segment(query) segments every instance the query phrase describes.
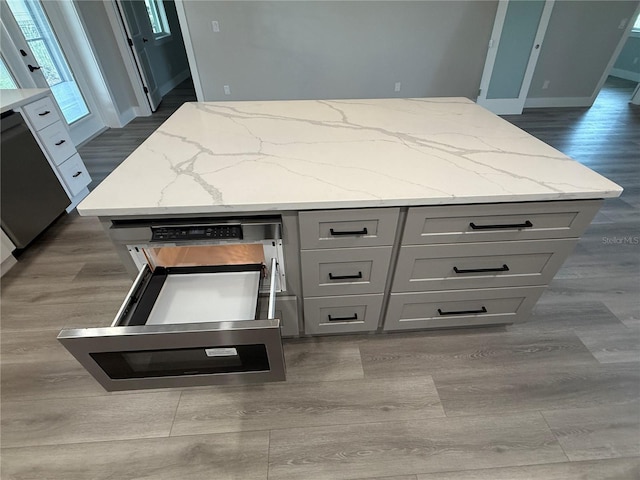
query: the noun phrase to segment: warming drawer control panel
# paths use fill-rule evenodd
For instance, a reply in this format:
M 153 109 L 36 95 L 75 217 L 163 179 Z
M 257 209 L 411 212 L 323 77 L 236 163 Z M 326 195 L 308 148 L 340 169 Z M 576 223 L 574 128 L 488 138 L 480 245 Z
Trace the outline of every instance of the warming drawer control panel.
M 152 233 L 151 241 L 193 240 L 211 239 L 212 240 L 237 239 L 243 239 L 242 225 L 230 224 L 225 224 L 221 225 L 201 225 L 151 227 Z

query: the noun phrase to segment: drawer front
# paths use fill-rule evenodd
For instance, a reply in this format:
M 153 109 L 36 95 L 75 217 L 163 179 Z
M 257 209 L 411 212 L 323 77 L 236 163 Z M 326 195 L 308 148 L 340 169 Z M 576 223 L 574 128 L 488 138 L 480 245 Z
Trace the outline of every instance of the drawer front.
M 79 154 L 76 154 L 60 165 L 58 168 L 72 196 L 76 195 L 86 187 L 90 183 L 91 179 Z
M 558 240 L 537 240 L 531 241 L 436 245 L 402 246 L 400 253 L 393 285 L 393 292 L 411 292 L 418 291 L 500 287 L 548 284 L 577 243 L 577 239 L 562 239 Z
M 310 250 L 301 252 L 303 291 L 305 297 L 332 295 L 346 295 L 380 293 L 384 291 L 391 254 L 392 247 L 371 247 L 358 249 L 344 249 Z
M 383 294 L 371 295 L 339 296 L 314 298 L 304 298 L 305 334 L 321 334 L 367 332 L 375 331 L 378 326 L 383 298 Z
M 296 296 L 276 296 L 275 318 L 280 320 L 280 325 L 281 335 L 284 337 L 294 337 L 299 335 L 297 300 Z M 268 302 L 264 301 L 260 304 L 259 318 L 267 318 L 268 312 Z
M 42 129 L 39 133 L 40 138 L 51 159 L 57 165 L 61 164 L 70 157 L 76 153 L 76 149 L 63 123 L 59 121 Z
M 586 200 L 584 201 L 539 202 L 512 204 L 496 204 L 426 207 L 410 208 L 402 240 L 403 244 L 408 245 L 443 243 L 474 242 L 579 237 L 587 227 L 600 207 L 602 200 Z
M 356 247 L 379 246 L 393 245 L 398 221 L 399 209 L 395 208 L 376 209 L 337 210 L 301 212 L 299 216 L 301 248 L 306 249 Z
M 60 117 L 51 97 L 46 97 L 24 106 L 23 110 L 31 123 L 36 130 L 39 130 L 60 120 Z
M 534 305 L 544 290 L 544 287 L 516 287 L 511 288 L 468 290 L 421 293 L 399 293 L 391 294 L 384 325 L 384 331 L 472 326 L 515 323 L 528 317 Z

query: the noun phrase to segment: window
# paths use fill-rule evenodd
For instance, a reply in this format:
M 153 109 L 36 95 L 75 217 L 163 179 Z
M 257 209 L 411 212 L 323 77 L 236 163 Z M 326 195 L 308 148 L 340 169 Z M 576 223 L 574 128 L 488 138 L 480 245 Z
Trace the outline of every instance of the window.
M 28 0 L 6 0 L 8 5 L 44 76 L 69 125 L 89 114 L 88 108 L 46 15 L 40 1 Z
M 168 36 L 171 34 L 162 0 L 145 0 L 145 4 L 155 38 L 158 39 Z
M 18 88 L 16 83 L 11 74 L 8 70 L 4 61 L 0 56 L 0 89 L 14 89 Z

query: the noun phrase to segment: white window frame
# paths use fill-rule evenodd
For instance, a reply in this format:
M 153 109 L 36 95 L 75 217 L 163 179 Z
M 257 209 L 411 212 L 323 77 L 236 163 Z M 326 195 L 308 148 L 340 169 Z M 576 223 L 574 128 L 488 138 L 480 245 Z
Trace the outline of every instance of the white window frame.
M 163 0 L 144 0 L 147 11 L 156 43 L 163 43 L 163 41 L 167 41 L 172 35 L 165 11 Z M 154 22 L 152 16 L 148 9 L 154 9 L 157 14 L 157 20 L 159 21 L 161 28 L 161 32 L 156 32 L 153 30 Z

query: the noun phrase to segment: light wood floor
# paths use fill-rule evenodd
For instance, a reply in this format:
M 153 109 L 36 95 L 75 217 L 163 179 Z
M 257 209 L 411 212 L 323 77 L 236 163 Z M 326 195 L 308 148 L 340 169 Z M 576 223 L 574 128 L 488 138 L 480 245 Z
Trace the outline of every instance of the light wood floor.
M 110 394 L 104 392 L 55 340 L 58 330 L 65 326 L 108 326 L 131 282 L 96 219 L 69 215 L 61 218 L 22 255 L 17 266 L 2 279 L 1 369 L 2 377 L 2 479 L 118 480 L 131 479 L 299 480 L 370 479 L 403 480 L 640 479 L 640 110 L 629 107 L 630 83 L 612 80 L 592 109 L 537 109 L 507 119 L 626 187 L 621 198 L 608 201 L 537 306 L 531 320 L 512 327 L 371 336 L 345 336 L 286 341 L 287 383 Z M 98 180 L 115 166 L 191 92 L 186 84 L 166 100 L 160 116 L 139 120 L 123 130 L 105 132 L 80 150 L 91 172 Z

